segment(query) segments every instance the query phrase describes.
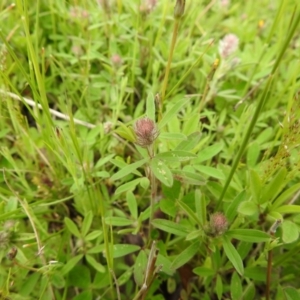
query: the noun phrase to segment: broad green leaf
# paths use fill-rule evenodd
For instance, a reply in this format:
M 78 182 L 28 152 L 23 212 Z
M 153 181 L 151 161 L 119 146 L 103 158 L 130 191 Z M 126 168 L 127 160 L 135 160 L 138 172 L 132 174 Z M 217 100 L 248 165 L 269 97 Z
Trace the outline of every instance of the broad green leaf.
M 260 147 L 256 140 L 249 145 L 247 152 L 247 166 L 250 167 L 255 167 L 260 154 Z
M 183 134 L 181 133 L 165 132 L 161 132 L 159 136 L 160 140 L 186 140 L 187 137 Z
M 189 206 L 183 202 L 179 200 L 177 202 L 179 206 L 180 206 L 182 210 L 183 209 L 190 219 L 193 219 L 196 223 L 201 225 L 201 221 L 199 220 L 197 216 Z
M 92 291 L 88 290 L 87 291 L 83 291 L 83 292 L 75 296 L 72 300 L 92 300 L 93 298 L 93 296 Z
M 297 184 L 296 184 L 284 191 L 274 202 L 272 206 L 272 208 L 276 208 L 280 206 L 282 204 L 290 199 L 296 192 L 300 190 L 300 183 L 299 183 Z
M 201 239 L 203 235 L 203 230 L 197 230 L 190 232 L 186 237 L 186 241 L 192 240 L 197 238 L 199 241 L 200 237 Z
M 199 157 L 195 160 L 198 164 L 199 163 L 210 159 L 219 153 L 223 148 L 223 143 L 217 143 L 213 145 L 205 148 L 199 152 L 198 152 L 197 156 Z
M 101 273 L 104 273 L 106 270 L 104 266 L 102 265 L 97 261 L 96 261 L 94 257 L 88 254 L 86 254 L 85 257 L 90 266 L 91 266 L 97 271 Z
M 156 178 L 164 184 L 169 187 L 172 186 L 173 182 L 173 177 L 172 173 L 165 163 L 161 160 L 154 158 L 153 158 L 150 163 L 150 167 L 154 174 Z
M 245 268 L 244 276 L 254 280 L 256 281 L 260 281 L 265 282 L 266 278 L 266 272 L 267 272 L 266 268 L 259 267 L 255 266 L 256 267 L 249 267 Z
M 238 210 L 239 205 L 240 207 L 241 202 L 245 200 L 246 194 L 245 190 L 244 192 L 243 190 L 241 193 L 237 195 L 233 201 L 231 202 L 226 211 L 225 214 L 227 218 L 230 223 L 233 222 L 234 218 L 237 216 Z
M 173 201 L 177 199 L 179 196 L 181 189 L 181 183 L 178 181 L 174 181 L 172 187 L 168 187 L 164 185 L 162 186 L 163 194 L 165 197 Z
M 196 213 L 197 218 L 202 226 L 205 225 L 206 221 L 206 208 L 207 202 L 206 204 L 206 199 L 205 195 L 201 194 L 201 192 L 199 189 L 195 189 L 195 206 L 196 210 L 195 215 Z
M 109 155 L 104 157 L 100 159 L 99 159 L 94 168 L 94 169 L 98 169 L 99 168 L 103 165 L 110 161 L 115 155 L 116 154 L 111 154 Z
M 243 289 L 241 282 L 241 280 L 239 276 L 235 271 L 232 275 L 231 280 L 230 288 L 231 294 L 231 299 L 233 300 L 237 300 L 242 299 Z
M 155 219 L 152 221 L 152 225 L 157 228 L 164 231 L 175 235 L 182 236 L 182 237 L 186 236 L 188 232 L 187 228 L 177 223 L 175 223 L 171 221 L 163 219 Z
M 67 217 L 65 217 L 64 220 L 64 222 L 66 226 L 70 233 L 79 238 L 81 237 L 81 235 L 76 225 L 72 220 Z
M 91 277 L 90 270 L 87 266 L 83 265 L 76 265 L 69 273 L 68 282 L 73 286 L 84 289 L 88 289 L 91 283 Z
M 30 296 L 31 293 L 32 295 L 34 288 L 35 290 L 38 284 L 38 280 L 40 279 L 41 274 L 40 274 L 36 272 L 28 275 L 23 279 L 22 285 L 20 291 L 19 289 L 19 294 L 23 296 L 22 298 L 25 297 L 28 299 L 27 296 Z M 5 299 L 5 297 L 0 297 L 3 299 Z
M 191 100 L 188 99 L 182 99 L 174 104 L 171 109 L 168 110 L 163 116 L 161 120 L 158 125 L 160 130 L 161 129 L 173 118 L 176 117 L 178 112 Z
M 177 269 L 184 265 L 186 263 L 190 261 L 199 250 L 199 242 L 198 240 L 189 246 L 175 258 L 171 265 L 171 268 L 176 270 Z
M 81 254 L 78 255 L 68 260 L 66 264 L 65 264 L 61 270 L 62 275 L 66 275 L 71 270 L 75 267 L 82 258 L 84 256 Z
M 286 297 L 286 300 L 299 300 L 300 298 L 300 293 L 296 288 L 292 287 L 285 287 L 284 289 L 284 293 Z
M 179 143 L 179 145 L 173 150 L 178 151 L 190 151 L 194 149 L 198 144 L 201 138 L 202 133 L 200 132 L 196 132 L 191 134 L 187 137 L 187 139 Z
M 186 151 L 170 151 L 166 152 L 160 153 L 155 156 L 155 158 L 170 162 L 175 162 L 186 161 L 192 159 L 196 157 L 196 155 L 190 152 Z
M 162 199 L 159 203 L 159 208 L 160 206 L 161 211 L 168 215 L 172 217 L 175 217 L 177 211 L 177 207 L 175 205 L 174 201 L 173 201 L 169 199 Z
M 271 237 L 270 236 L 268 233 L 254 229 L 234 229 L 227 231 L 225 235 L 229 237 L 231 240 L 231 238 L 235 238 L 235 239 L 247 242 L 254 243 L 266 242 L 270 240 Z
M 136 199 L 134 194 L 130 191 L 129 190 L 126 194 L 126 198 L 128 207 L 131 215 L 134 219 L 137 219 L 138 217 L 138 208 Z
M 279 207 L 275 210 L 273 210 L 279 213 L 300 213 L 300 206 L 298 205 L 284 205 L 280 207 Z
M 297 240 L 299 236 L 299 230 L 297 225 L 293 222 L 289 220 L 284 220 L 281 226 L 282 230 L 282 239 L 284 243 L 291 243 Z
M 277 196 L 281 191 L 283 188 L 285 184 L 285 180 L 287 172 L 288 171 L 284 168 L 281 168 L 279 172 L 275 175 L 271 181 L 262 191 L 261 199 L 260 199 L 259 203 L 262 204 L 267 203 L 265 202 L 270 202 L 277 197 Z
M 111 179 L 113 181 L 120 179 L 126 176 L 134 171 L 138 168 L 145 164 L 150 159 L 146 158 L 131 164 L 124 167 L 112 176 Z
M 215 168 L 208 166 L 199 165 L 195 165 L 194 168 L 200 172 L 210 177 L 211 177 L 223 180 L 225 177 L 222 171 L 216 168 Z
M 241 258 L 239 254 L 228 238 L 225 236 L 223 236 L 223 245 L 224 251 L 227 257 L 234 267 L 238 273 L 242 276 L 243 276 L 244 270 L 243 263 Z
M 246 215 L 251 216 L 259 212 L 258 208 L 257 204 L 256 204 L 252 201 L 245 201 L 241 203 L 238 208 L 238 212 L 244 215 Z
M 250 176 L 250 185 L 251 195 L 253 196 L 254 202 L 258 203 L 258 202 L 260 198 L 262 186 L 262 183 L 259 176 L 255 170 L 250 170 L 249 174 Z
M 171 261 L 165 256 L 161 254 L 158 254 L 157 258 L 156 265 L 162 265 L 162 267 L 161 271 L 167 274 L 168 275 L 173 276 L 174 272 L 174 271 L 171 267 Z
M 105 222 L 107 225 L 116 226 L 127 226 L 132 225 L 133 221 L 132 220 L 121 217 L 107 217 L 105 218 Z
M 153 94 L 150 92 L 148 92 L 148 94 L 146 102 L 146 114 L 148 118 L 154 121 L 155 121 L 155 100 Z
M 139 253 L 136 259 L 134 266 L 134 279 L 137 286 L 142 286 L 143 282 L 144 284 L 145 272 L 147 267 L 148 259 L 144 249 L 142 249 Z
M 84 241 L 90 241 L 95 239 L 102 235 L 104 233 L 100 230 L 95 230 L 86 235 L 84 239 L 86 240 Z
M 82 221 L 82 226 L 81 231 L 84 238 L 88 233 L 90 229 L 93 219 L 93 215 L 91 211 L 89 211 L 85 216 L 83 222 Z
M 197 267 L 193 269 L 193 273 L 194 273 L 199 276 L 201 277 L 205 277 L 214 276 L 216 272 L 212 269 L 205 267 Z
M 142 178 L 137 178 L 139 179 L 135 179 L 131 181 L 127 182 L 124 184 L 123 184 L 116 189 L 115 194 L 116 195 L 121 194 L 121 193 L 134 190 L 136 186 L 140 183 L 141 179 Z
M 140 185 L 144 190 L 145 188 L 145 190 L 149 188 L 150 182 L 148 178 L 146 177 L 142 177 L 140 180 Z
M 202 177 L 199 173 L 181 170 L 173 170 L 174 178 L 175 179 L 183 183 L 195 185 L 204 185 L 206 182 L 205 178 Z
M 223 285 L 221 276 L 218 273 L 217 277 L 216 284 L 215 288 L 218 299 L 219 300 L 223 299 L 222 298 L 223 290 Z
M 140 250 L 140 246 L 129 244 L 114 244 L 113 247 L 113 258 L 123 257 L 124 256 L 130 254 L 139 250 Z

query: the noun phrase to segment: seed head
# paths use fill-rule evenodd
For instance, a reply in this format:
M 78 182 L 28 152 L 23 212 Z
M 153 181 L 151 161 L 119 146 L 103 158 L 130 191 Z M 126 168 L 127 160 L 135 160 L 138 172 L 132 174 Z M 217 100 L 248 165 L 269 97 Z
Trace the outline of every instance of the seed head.
M 228 58 L 231 54 L 232 54 L 238 49 L 239 41 L 238 37 L 236 35 L 232 34 L 227 34 L 219 43 L 219 50 L 220 56 L 224 59 Z
M 151 145 L 158 136 L 159 132 L 154 121 L 146 117 L 138 120 L 136 122 L 134 126 L 134 130 L 136 137 L 136 144 L 142 147 L 147 147 Z
M 210 216 L 210 229 L 212 234 L 215 235 L 221 235 L 227 231 L 228 227 L 228 222 L 226 218 L 223 213 L 219 212 L 218 212 Z

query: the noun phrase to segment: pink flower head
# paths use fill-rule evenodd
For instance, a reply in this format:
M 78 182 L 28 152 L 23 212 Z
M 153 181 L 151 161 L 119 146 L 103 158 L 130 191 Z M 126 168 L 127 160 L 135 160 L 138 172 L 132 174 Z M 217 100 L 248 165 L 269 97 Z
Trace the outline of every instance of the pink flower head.
M 138 120 L 136 122 L 134 126 L 134 130 L 136 137 L 136 144 L 142 147 L 147 147 L 153 144 L 154 140 L 158 137 L 159 133 L 159 132 L 154 121 L 146 117 Z
M 210 220 L 210 225 L 211 233 L 214 235 L 221 235 L 227 231 L 228 227 L 228 223 L 227 219 L 222 212 L 218 212 L 211 215 Z
M 232 54 L 238 49 L 239 41 L 238 37 L 236 35 L 232 34 L 227 34 L 219 43 L 219 50 L 220 56 L 224 59 L 228 58 L 231 54 Z

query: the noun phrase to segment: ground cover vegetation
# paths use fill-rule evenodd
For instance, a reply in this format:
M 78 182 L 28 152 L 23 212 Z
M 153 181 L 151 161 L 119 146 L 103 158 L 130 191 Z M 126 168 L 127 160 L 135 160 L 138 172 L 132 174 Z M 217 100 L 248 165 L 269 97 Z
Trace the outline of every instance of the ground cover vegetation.
M 299 145 L 300 141 L 299 104 L 300 9 L 293 0 L 231 1 L 227 0 L 171 1 L 140 0 L 58 1 L 2 0 L 0 4 L 0 224 L 0 299 L 55 299 L 59 300 L 126 299 L 234 299 L 277 299 L 300 300 L 299 272 L 300 178 Z

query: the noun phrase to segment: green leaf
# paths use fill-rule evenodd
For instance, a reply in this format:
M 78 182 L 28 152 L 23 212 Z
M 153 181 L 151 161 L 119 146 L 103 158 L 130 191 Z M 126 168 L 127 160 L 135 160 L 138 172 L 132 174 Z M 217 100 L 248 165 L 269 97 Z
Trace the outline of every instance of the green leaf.
M 226 210 L 225 214 L 227 218 L 230 223 L 233 222 L 234 218 L 237 216 L 238 210 L 239 205 L 240 207 L 241 202 L 245 200 L 246 194 L 246 193 L 247 192 L 243 191 L 239 194 L 238 194 L 230 204 Z
M 111 179 L 113 181 L 120 179 L 126 176 L 134 171 L 138 168 L 147 163 L 149 159 L 147 158 L 141 160 L 126 166 L 127 167 L 124 167 L 112 176 Z
M 300 206 L 298 205 L 284 205 L 280 207 L 273 211 L 275 211 L 279 213 L 300 213 Z
M 150 167 L 154 174 L 156 178 L 164 184 L 169 187 L 172 186 L 173 182 L 173 177 L 172 173 L 165 163 L 159 159 L 153 158 L 150 163 Z
M 267 272 L 266 268 L 259 267 L 255 266 L 256 267 L 249 267 L 245 268 L 244 276 L 248 278 L 252 279 L 256 281 L 260 281 L 265 282 L 266 278 L 266 272 Z
M 297 240 L 299 236 L 299 230 L 297 225 L 293 222 L 289 220 L 284 220 L 281 226 L 282 230 L 282 239 L 284 243 L 291 243 Z
M 280 170 L 266 187 L 262 190 L 262 194 L 261 198 L 259 202 L 261 204 L 271 201 L 276 198 L 283 188 L 285 184 L 285 179 L 287 172 L 288 171 L 284 168 L 281 168 Z
M 227 257 L 234 267 L 238 273 L 242 276 L 243 276 L 244 270 L 243 263 L 241 258 L 239 254 L 228 238 L 225 236 L 223 236 L 223 245 L 224 251 Z
M 175 258 L 171 265 L 171 268 L 175 270 L 179 268 L 191 260 L 194 256 L 199 250 L 199 242 L 198 240 L 189 246 Z
M 189 218 L 194 220 L 196 223 L 201 225 L 201 221 L 199 220 L 197 216 L 189 206 L 183 202 L 179 200 L 177 202 L 178 204 L 184 211 L 188 216 Z
M 68 260 L 68 261 L 63 267 L 61 270 L 62 275 L 65 275 L 71 271 L 69 270 L 72 270 L 82 258 L 84 256 L 82 254 L 75 256 Z
M 205 148 L 199 152 L 198 152 L 197 156 L 199 157 L 195 160 L 198 164 L 199 163 L 210 159 L 219 153 L 223 148 L 223 143 L 217 143 L 213 145 Z
M 67 217 L 65 217 L 64 220 L 64 222 L 66 226 L 70 233 L 79 238 L 81 237 L 81 235 L 76 225 L 72 220 Z
M 226 234 L 224 234 L 230 238 L 234 238 L 238 240 L 247 242 L 256 243 L 265 242 L 269 241 L 271 237 L 270 236 L 268 233 L 261 231 L 253 229 L 234 229 L 227 231 Z
M 84 289 L 88 289 L 91 283 L 91 276 L 90 271 L 88 267 L 83 265 L 77 265 L 70 271 L 69 276 L 69 282 L 71 286 L 73 286 Z
M 249 146 L 247 152 L 247 165 L 250 167 L 255 167 L 260 154 L 260 147 L 257 141 L 253 141 Z
M 286 300 L 299 300 L 300 298 L 300 292 L 296 289 L 292 287 L 288 287 L 284 288 L 284 293 L 286 297 Z
M 156 219 L 152 221 L 152 225 L 157 228 L 164 231 L 175 235 L 182 236 L 182 237 L 186 236 L 188 232 L 187 228 L 177 223 L 175 223 L 171 221 L 163 219 Z
M 95 239 L 102 235 L 104 233 L 100 230 L 95 230 L 91 232 L 85 236 L 85 241 L 90 241 Z
M 77 295 L 72 299 L 74 300 L 92 300 L 93 298 L 92 291 L 86 290 L 88 291 L 85 291 Z
M 210 177 L 211 177 L 223 180 L 225 177 L 222 171 L 218 169 L 208 166 L 199 165 L 195 165 L 194 168 L 200 172 Z
M 107 217 L 105 218 L 105 222 L 107 225 L 116 226 L 128 226 L 133 224 L 132 220 L 121 217 Z
M 166 152 L 160 153 L 155 156 L 155 158 L 165 160 L 163 161 L 173 162 L 186 161 L 192 159 L 196 157 L 196 155 L 190 152 L 184 151 L 170 151 Z
M 121 193 L 134 190 L 139 183 L 140 183 L 141 179 L 142 178 L 137 178 L 139 179 L 135 179 L 124 184 L 119 186 L 116 190 L 115 193 L 115 195 L 121 194 Z
M 250 170 L 250 188 L 251 194 L 253 197 L 255 203 L 259 203 L 258 202 L 260 198 L 262 186 L 262 183 L 259 176 L 256 171 L 252 170 Z
M 186 140 L 187 138 L 184 134 L 180 133 L 165 132 L 161 132 L 159 136 L 160 140 Z
M 150 182 L 148 178 L 146 177 L 142 177 L 140 180 L 140 185 L 143 189 L 147 190 L 149 188 Z
M 241 203 L 238 208 L 238 212 L 244 215 L 252 216 L 253 215 L 258 213 L 258 208 L 257 204 L 256 204 L 252 201 L 245 201 Z
M 22 279 L 24 280 L 22 283 L 21 289 L 19 291 L 20 295 L 21 295 L 27 299 L 29 299 L 25 296 L 30 296 L 36 288 L 38 284 L 38 281 L 41 275 L 42 274 L 37 273 L 33 273 Z
M 223 290 L 223 285 L 221 276 L 218 273 L 217 277 L 216 284 L 215 290 L 216 288 L 216 292 L 218 299 L 219 300 L 223 299 L 222 298 Z
M 132 218 L 137 219 L 138 217 L 138 208 L 136 198 L 134 194 L 130 191 L 129 190 L 126 194 L 126 198 L 128 207 Z
M 137 251 L 140 250 L 140 246 L 129 244 L 114 244 L 113 247 L 113 258 L 115 258 L 122 257 Z
M 240 277 L 239 276 L 235 271 L 232 275 L 231 280 L 230 288 L 231 294 L 231 299 L 233 300 L 237 300 L 242 299 L 243 289 Z
M 127 127 L 126 125 L 120 122 L 117 124 L 120 126 L 113 131 L 116 133 L 126 140 L 133 143 L 134 141 L 135 143 L 136 138 L 134 134 L 132 129 Z
M 202 226 L 205 225 L 206 221 L 206 207 L 207 205 L 205 195 L 202 195 L 200 190 L 199 189 L 195 189 L 195 202 L 196 214 L 197 218 Z
M 96 261 L 94 257 L 88 254 L 86 254 L 85 257 L 90 266 L 91 266 L 97 271 L 101 273 L 105 273 L 106 270 L 105 267 L 98 262 Z
M 199 174 L 194 172 L 187 171 L 181 170 L 173 170 L 174 178 L 179 181 L 187 184 L 198 185 L 205 185 L 206 181 L 206 179 Z
M 161 210 L 161 211 L 168 215 L 172 217 L 175 217 L 177 210 L 176 205 L 175 207 L 174 201 L 167 199 L 163 199 L 159 202 L 159 206 Z
M 193 269 L 193 272 L 197 275 L 201 277 L 205 277 L 214 276 L 216 272 L 212 269 L 205 267 L 197 267 Z
M 191 100 L 187 99 L 185 100 L 181 100 L 174 104 L 171 109 L 168 110 L 163 116 L 161 120 L 158 125 L 160 130 L 161 129 L 173 118 L 176 117 L 178 112 Z
M 145 250 L 141 250 L 138 255 L 135 262 L 134 267 L 134 277 L 136 285 L 141 287 L 144 282 L 145 277 L 145 273 L 147 266 L 148 260 Z
M 179 145 L 173 150 L 182 151 L 190 151 L 194 149 L 198 144 L 201 138 L 202 133 L 200 132 L 195 132 L 191 134 L 187 137 L 187 139 L 179 143 Z
M 93 215 L 91 211 L 89 211 L 85 216 L 83 221 L 81 231 L 84 238 L 88 233 L 90 229 L 93 219 Z
M 153 121 L 155 121 L 155 100 L 153 94 L 154 93 L 149 92 L 147 96 L 146 105 L 146 113 L 147 117 Z
M 272 206 L 272 208 L 276 208 L 278 207 L 285 202 L 289 200 L 292 196 L 293 195 L 298 191 L 299 191 L 300 187 L 300 183 L 296 184 L 284 191 L 274 202 Z
M 94 169 L 98 169 L 99 168 L 103 165 L 110 161 L 115 155 L 116 154 L 111 154 L 109 155 L 104 157 L 100 159 L 99 159 L 94 168 Z

